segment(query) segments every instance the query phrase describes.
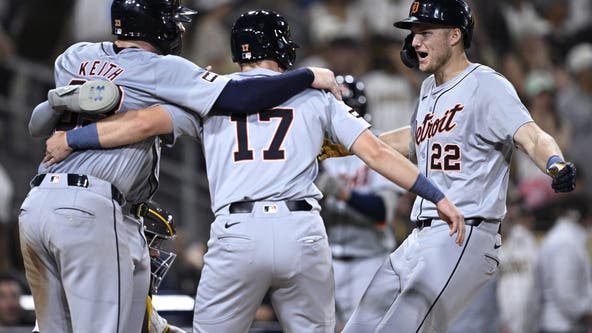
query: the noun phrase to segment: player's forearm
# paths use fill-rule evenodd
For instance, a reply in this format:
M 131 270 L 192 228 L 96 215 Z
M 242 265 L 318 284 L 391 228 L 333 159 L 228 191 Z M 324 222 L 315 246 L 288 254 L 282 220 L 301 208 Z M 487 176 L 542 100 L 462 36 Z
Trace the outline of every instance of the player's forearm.
M 419 173 L 418 169 L 407 159 L 402 155 L 374 137 L 369 131 L 365 131 L 354 143 L 351 150 L 366 163 L 371 168 L 375 170 L 385 177 L 401 187 L 408 190 L 412 187 Z
M 54 111 L 47 101 L 37 104 L 32 113 L 31 118 L 28 125 L 29 132 L 31 136 L 36 137 L 49 137 L 53 132 L 59 120 L 61 113 Z
M 416 166 L 403 156 L 372 135 L 367 129 L 354 143 L 352 147 L 353 152 L 365 162 L 370 167 L 378 172 L 386 178 L 403 188 L 435 203 L 445 198 L 444 194 L 439 189 L 424 176 L 420 174 Z
M 549 134 L 545 132 L 533 122 L 526 124 L 519 128 L 514 137 L 514 139 L 518 147 L 528 155 L 541 171 L 546 173 L 546 166 L 547 162 L 551 156 L 556 155 L 564 159 L 561 151 L 555 140 Z
M 172 122 L 168 113 L 164 107 L 160 106 L 156 106 L 147 109 L 127 111 L 109 117 L 97 122 L 97 130 L 100 144 L 102 148 L 110 148 L 135 143 L 154 136 L 171 133 L 173 129 Z
M 405 126 L 379 135 L 379 139 L 384 142 L 391 147 L 396 150 L 404 156 L 409 156 L 409 152 L 411 140 L 411 131 L 410 126 Z

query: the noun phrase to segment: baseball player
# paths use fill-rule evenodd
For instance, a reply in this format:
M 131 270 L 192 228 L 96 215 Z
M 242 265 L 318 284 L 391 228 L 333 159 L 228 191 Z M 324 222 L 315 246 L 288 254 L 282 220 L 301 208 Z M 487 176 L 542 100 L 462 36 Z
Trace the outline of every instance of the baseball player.
M 322 196 L 313 183 L 318 171 L 317 156 L 326 133 L 334 141 L 351 150 L 370 166 L 388 179 L 434 202 L 442 216 L 449 221 L 451 233 L 459 244 L 463 239 L 463 217 L 443 194 L 422 176 L 413 164 L 378 140 L 368 129 L 369 124 L 360 118 L 350 108 L 327 93 L 317 90 L 308 90 L 273 108 L 248 116 L 236 114 L 213 114 L 194 120 L 194 126 L 201 141 L 205 157 L 213 211 L 216 217 L 212 224 L 204 266 L 197 290 L 193 332 L 247 332 L 265 292 L 270 291 L 272 303 L 285 332 L 333 332 L 335 324 L 333 279 L 330 248 L 317 201 Z M 295 59 L 296 44 L 291 40 L 289 26 L 282 16 L 270 11 L 258 10 L 245 13 L 236 20 L 231 33 L 231 47 L 233 58 L 241 67 L 241 71 L 230 77 L 246 79 L 259 76 L 275 76 L 291 67 Z M 121 126 L 121 122 L 135 123 L 142 113 L 164 112 L 159 106 L 150 110 L 128 111 L 118 117 L 117 127 L 126 128 L 124 137 L 113 135 L 101 137 L 101 146 L 108 147 L 127 143 L 126 138 L 144 134 L 133 126 Z M 59 151 L 58 144 L 67 145 L 67 134 L 53 137 L 47 141 L 49 151 Z M 144 125 L 162 130 L 168 127 L 146 117 Z M 96 124 L 106 134 L 113 122 L 101 121 Z
M 335 302 L 337 326 L 339 331 L 343 327 L 355 309 L 374 274 L 391 251 L 395 248 L 393 220 L 400 189 L 366 165 L 357 156 L 345 156 L 347 157 L 325 159 L 321 164 L 321 171 L 315 183 L 325 197 L 321 202 L 323 219 L 326 223 L 328 238 L 332 254 L 335 283 Z M 351 107 L 362 117 L 368 117 L 364 83 L 349 75 L 335 77 L 342 88 L 342 95 L 344 103 Z
M 176 237 L 176 228 L 172 214 L 153 201 L 141 206 L 141 214 L 143 218 L 144 233 L 148 246 L 150 255 L 151 269 L 150 288 L 146 303 L 146 311 L 142 329 L 142 333 L 186 333 L 181 329 L 168 323 L 166 319 L 160 316 L 152 304 L 152 295 L 156 294 L 159 286 L 175 259 L 177 255 L 163 248 L 163 243 Z M 32 333 L 40 333 L 37 322 Z
M 402 60 L 408 65 L 430 75 L 422 83 L 417 107 L 410 127 L 386 133 L 380 137 L 405 155 L 412 153 L 422 174 L 447 190 L 452 201 L 457 203 L 465 217 L 466 238 L 460 247 L 449 241 L 447 229 L 432 203 L 418 197 L 413 206 L 411 218 L 416 224 L 416 228 L 381 267 L 374 277 L 352 317 L 343 332 L 398 332 L 445 332 L 450 324 L 498 269 L 501 241 L 498 231 L 506 210 L 505 204 L 511 155 L 516 147 L 526 152 L 539 168 L 553 176 L 553 189 L 561 192 L 573 190 L 575 182 L 575 169 L 572 163 L 565 162 L 555 140 L 537 126 L 519 99 L 514 88 L 503 76 L 486 66 L 468 61 L 464 50 L 470 46 L 474 22 L 468 4 L 463 0 L 419 0 L 412 3 L 408 18 L 395 23 L 395 27 L 412 30 L 405 40 L 401 53 Z M 388 298 L 391 306 L 378 309 L 376 299 Z
M 27 278 L 31 287 L 40 328 L 44 332 L 139 332 L 141 327 L 149 281 L 149 256 L 143 237 L 137 237 L 141 219 L 137 217 L 137 205 L 148 200 L 158 187 L 159 141 L 152 137 L 132 145 L 107 151 L 81 149 L 58 164 L 47 167 L 43 162 L 39 167 L 39 173 L 31 182 L 32 188 L 22 205 L 19 220 L 21 243 Z M 244 81 L 234 81 L 205 70 L 178 56 L 182 46 L 183 22 L 188 22 L 195 12 L 180 5 L 179 0 L 114 0 L 111 8 L 113 32 L 119 38 L 115 42 L 77 43 L 60 55 L 55 64 L 55 82 L 57 86 L 71 85 L 93 79 L 116 82 L 122 90 L 112 112 L 148 106 L 159 103 L 169 103 L 171 112 L 186 114 L 186 109 L 205 116 L 214 105 L 219 110 L 234 112 L 251 112 L 274 105 L 311 85 L 322 84 L 317 88 L 337 89 L 333 74 L 329 70 L 300 69 L 281 77 Z M 73 147 L 91 147 L 99 144 L 96 126 L 78 127 L 105 115 L 63 112 L 51 117 L 59 123 L 49 127 L 61 130 L 72 130 L 68 138 Z M 109 98 L 104 85 L 92 86 L 93 99 Z M 40 107 L 50 108 L 48 103 L 42 103 Z

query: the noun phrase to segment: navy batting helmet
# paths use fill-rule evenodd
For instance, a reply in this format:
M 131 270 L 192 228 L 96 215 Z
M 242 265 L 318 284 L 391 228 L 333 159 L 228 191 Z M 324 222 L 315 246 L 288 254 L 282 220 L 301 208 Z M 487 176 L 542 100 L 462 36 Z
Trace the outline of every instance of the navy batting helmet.
M 270 10 L 255 10 L 244 13 L 237 19 L 232 28 L 231 35 L 231 46 L 232 58 L 234 62 L 245 63 L 266 59 L 274 60 L 284 69 L 290 68 L 294 63 L 296 56 L 296 49 L 300 46 L 291 40 L 290 27 L 284 18 L 280 15 Z
M 363 82 L 358 80 L 352 75 L 336 75 L 336 80 L 340 87 L 342 95 L 343 102 L 356 111 L 362 117 L 369 121 L 369 116 L 367 113 L 367 99 L 365 93 L 365 86 Z
M 182 35 L 184 31 L 183 23 L 191 22 L 191 16 L 197 14 L 197 12 L 180 5 L 180 0 L 114 0 L 111 7 L 111 15 L 112 31 L 119 39 L 136 40 L 143 40 L 149 42 L 158 49 L 161 54 L 169 54 L 180 55 L 182 47 Z
M 422 23 L 440 24 L 459 28 L 463 33 L 463 42 L 465 49 L 470 47 L 474 25 L 474 21 L 470 7 L 465 0 L 419 0 L 413 2 L 410 9 L 408 18 L 394 23 L 395 27 L 403 29 L 410 29 L 413 24 Z

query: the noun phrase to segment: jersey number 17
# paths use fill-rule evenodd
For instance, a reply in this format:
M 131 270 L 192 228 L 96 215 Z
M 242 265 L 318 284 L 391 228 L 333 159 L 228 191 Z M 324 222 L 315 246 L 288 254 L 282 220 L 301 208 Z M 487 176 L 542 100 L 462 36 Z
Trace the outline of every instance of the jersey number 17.
M 275 129 L 275 132 L 267 149 L 263 150 L 263 160 L 280 160 L 285 159 L 285 151 L 281 148 L 293 120 L 293 109 L 286 109 L 276 108 L 259 112 L 258 122 L 270 122 L 272 118 L 280 118 L 279 123 Z M 248 127 L 247 115 L 241 114 L 234 114 L 230 116 L 230 120 L 236 124 L 236 139 L 238 150 L 234 152 L 234 162 L 249 160 L 253 160 L 253 149 L 249 148 L 249 142 L 248 138 L 249 134 Z

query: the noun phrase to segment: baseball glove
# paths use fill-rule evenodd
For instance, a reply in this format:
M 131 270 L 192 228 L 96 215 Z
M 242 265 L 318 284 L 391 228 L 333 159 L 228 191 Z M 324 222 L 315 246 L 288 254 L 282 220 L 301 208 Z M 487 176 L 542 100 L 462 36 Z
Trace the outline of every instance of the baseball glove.
M 333 143 L 327 138 L 325 138 L 320 152 L 317 157 L 320 162 L 328 158 L 337 157 L 341 157 L 351 155 L 353 154 L 342 145 L 337 143 Z

